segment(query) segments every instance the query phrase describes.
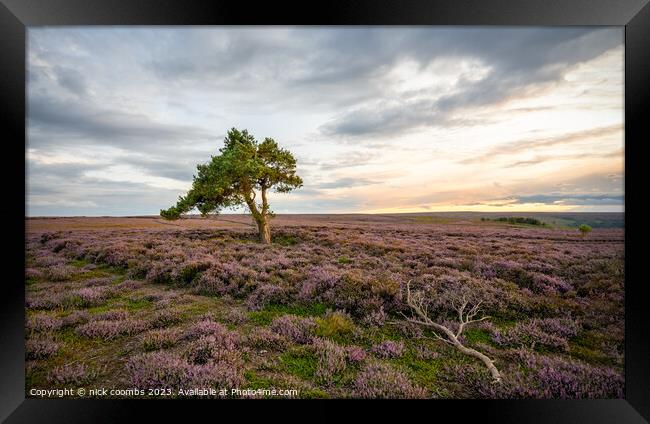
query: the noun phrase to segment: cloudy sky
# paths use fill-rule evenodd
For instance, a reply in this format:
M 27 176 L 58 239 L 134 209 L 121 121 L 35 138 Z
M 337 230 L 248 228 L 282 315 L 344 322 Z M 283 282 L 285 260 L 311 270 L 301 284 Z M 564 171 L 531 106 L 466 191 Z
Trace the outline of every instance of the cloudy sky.
M 497 27 L 157 27 L 33 27 L 28 30 L 27 215 L 152 215 L 171 205 L 189 189 L 197 163 L 204 162 L 222 146 L 225 132 L 231 127 L 246 128 L 258 138 L 271 137 L 295 153 L 304 187 L 290 194 L 272 194 L 271 203 L 276 213 L 411 212 L 444 211 L 623 211 L 624 130 L 624 52 L 622 27 L 511 28 Z

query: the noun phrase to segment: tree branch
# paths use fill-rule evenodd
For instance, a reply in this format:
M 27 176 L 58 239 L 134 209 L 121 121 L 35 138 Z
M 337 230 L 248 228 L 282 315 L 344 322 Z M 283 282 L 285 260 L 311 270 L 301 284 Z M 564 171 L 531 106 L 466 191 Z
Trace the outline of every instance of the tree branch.
M 409 322 L 433 328 L 445 334 L 446 338 L 433 331 L 433 334 L 436 338 L 456 347 L 460 351 L 468 355 L 473 356 L 481 360 L 486 366 L 490 372 L 495 382 L 501 383 L 501 376 L 498 370 L 494 365 L 494 361 L 484 354 L 472 348 L 466 346 L 460 341 L 460 337 L 466 325 L 484 320 L 489 319 L 489 316 L 485 316 L 478 319 L 473 319 L 480 311 L 481 301 L 473 305 L 467 313 L 463 313 L 470 302 L 463 293 L 461 306 L 456 306 L 454 299 L 451 299 L 452 308 L 458 313 L 459 325 L 456 335 L 447 327 L 432 320 L 427 313 L 427 303 L 424 298 L 422 292 L 412 294 L 410 288 L 410 280 L 406 283 L 407 296 L 406 300 L 408 305 L 419 319 L 411 317 L 407 317 L 403 314 Z

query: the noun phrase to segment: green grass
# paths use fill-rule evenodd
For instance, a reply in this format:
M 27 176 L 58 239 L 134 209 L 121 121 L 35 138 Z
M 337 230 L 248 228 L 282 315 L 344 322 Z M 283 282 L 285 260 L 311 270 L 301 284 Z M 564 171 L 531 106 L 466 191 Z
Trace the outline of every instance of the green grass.
M 113 275 L 106 270 L 94 269 L 95 270 L 90 270 L 77 274 L 72 275 L 67 281 L 71 281 L 76 282 L 87 280 L 94 278 L 103 278 L 110 277 Z
M 33 286 L 40 281 L 39 280 L 39 279 L 35 277 L 30 277 L 25 279 L 25 285 L 28 286 Z
M 353 262 L 351 259 L 346 256 L 340 256 L 338 259 L 338 263 L 341 264 L 348 264 Z
M 142 298 L 135 299 L 127 298 L 125 308 L 130 311 L 135 311 L 147 309 L 153 307 L 153 301 Z
M 432 389 L 438 385 L 438 371 L 445 360 L 449 360 L 441 357 L 429 360 L 417 359 L 408 349 L 402 357 L 390 360 L 390 362 L 396 365 L 400 368 L 408 370 L 408 373 L 412 378 L 415 383 L 424 387 Z
M 69 262 L 67 263 L 70 265 L 79 268 L 81 268 L 89 264 L 90 262 L 86 260 L 80 259 L 76 259 Z
M 302 379 L 311 381 L 314 377 L 317 365 L 317 359 L 314 353 L 302 346 L 300 347 L 295 347 L 284 353 L 279 357 L 283 370 Z
M 116 308 L 115 302 L 116 304 L 119 300 L 116 298 L 112 298 L 114 299 L 109 299 L 105 304 L 88 308 L 86 309 L 88 313 L 93 314 L 97 314 L 110 311 Z
M 309 399 L 326 399 L 331 397 L 326 393 L 326 392 L 319 389 L 307 389 L 309 390 L 304 390 L 299 392 L 299 396 L 300 398 Z
M 597 363 L 605 365 L 615 365 L 615 361 L 601 352 L 600 353 L 602 338 L 589 331 L 584 331 L 576 337 L 571 340 L 569 344 L 569 353 L 574 357 L 590 363 Z
M 467 341 L 471 344 L 481 343 L 490 345 L 493 344 L 490 334 L 486 331 L 478 328 L 467 328 L 463 331 L 463 335 Z
M 283 246 L 292 246 L 298 244 L 299 241 L 296 237 L 289 235 L 278 234 L 280 235 L 273 236 L 272 238 L 272 242 Z

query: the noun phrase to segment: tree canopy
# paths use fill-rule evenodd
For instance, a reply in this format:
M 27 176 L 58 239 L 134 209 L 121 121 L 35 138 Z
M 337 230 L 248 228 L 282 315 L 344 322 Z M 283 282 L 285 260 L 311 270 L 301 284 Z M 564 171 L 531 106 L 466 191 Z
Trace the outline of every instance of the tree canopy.
M 246 204 L 260 230 L 261 239 L 263 227 L 268 231 L 267 218 L 273 214 L 267 199 L 268 190 L 273 188 L 278 192 L 288 192 L 302 186 L 303 181 L 296 173 L 296 160 L 290 151 L 282 148 L 271 138 L 266 138 L 260 143 L 246 130 L 232 128 L 227 134 L 219 155 L 211 157 L 210 162 L 197 165 L 197 173 L 194 177 L 192 187 L 185 196 L 180 196 L 177 204 L 165 210 L 161 210 L 160 215 L 164 218 L 174 220 L 196 207 L 203 216 L 212 213 L 218 213 L 224 208 Z

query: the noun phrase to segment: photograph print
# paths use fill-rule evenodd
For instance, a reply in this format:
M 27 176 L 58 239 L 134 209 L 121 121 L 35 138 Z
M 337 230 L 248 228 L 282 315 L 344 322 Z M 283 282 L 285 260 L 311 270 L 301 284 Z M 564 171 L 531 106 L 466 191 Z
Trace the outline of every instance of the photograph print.
M 440 26 L 132 26 L 30 26 L 26 38 L 26 131 L 25 394 L 26 398 L 167 399 L 347 398 L 468 399 L 623 399 L 625 387 L 624 286 L 624 27 Z

